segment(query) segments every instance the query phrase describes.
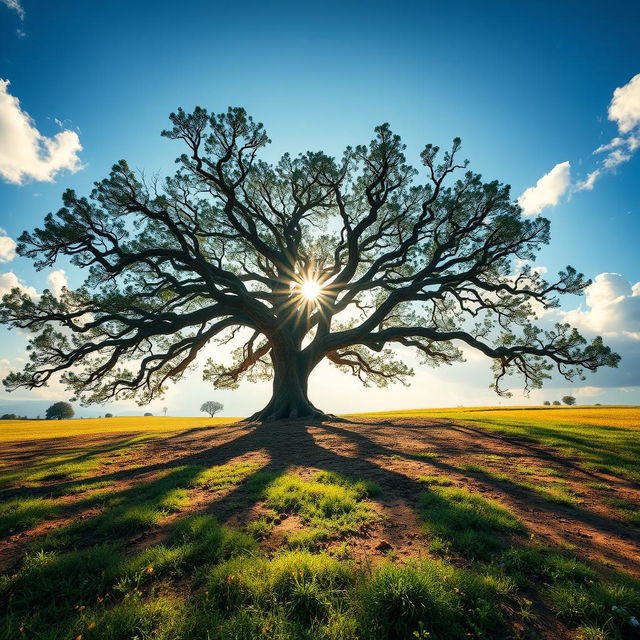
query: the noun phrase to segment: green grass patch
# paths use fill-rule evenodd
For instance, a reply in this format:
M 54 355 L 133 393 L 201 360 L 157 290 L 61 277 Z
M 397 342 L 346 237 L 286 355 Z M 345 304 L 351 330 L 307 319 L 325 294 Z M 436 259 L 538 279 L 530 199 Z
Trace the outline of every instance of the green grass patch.
M 433 485 L 447 487 L 445 486 L 450 486 L 454 483 L 449 479 L 444 477 L 432 475 L 425 475 L 417 478 L 418 482 L 428 485 Z
M 604 498 L 603 502 L 619 511 L 625 520 L 633 524 L 640 525 L 640 507 L 636 504 L 624 498 L 611 497 L 609 498 Z
M 498 472 L 486 466 L 473 463 L 461 465 L 461 469 L 470 472 L 480 474 L 485 477 L 502 483 L 530 491 L 536 494 L 549 502 L 569 506 L 575 506 L 578 502 L 577 498 L 564 480 L 558 478 L 552 481 L 547 481 L 543 484 L 537 483 L 527 478 L 527 475 L 518 477 L 518 471 L 517 467 L 513 470 L 516 472 L 510 474 L 502 472 Z
M 307 481 L 291 474 L 255 479 L 253 483 L 262 484 L 261 495 L 266 501 L 266 505 L 278 513 L 297 513 L 310 530 L 293 533 L 289 541 L 293 546 L 308 547 L 317 542 L 340 534 L 353 533 L 359 530 L 362 523 L 374 519 L 375 513 L 362 501 L 366 497 L 379 494 L 380 490 L 374 483 L 350 479 L 334 472 L 320 472 L 311 480 Z
M 612 571 L 605 577 L 598 574 L 595 569 L 577 558 L 552 548 L 543 546 L 531 546 L 508 550 L 501 558 L 503 569 L 521 586 L 539 589 L 546 604 L 564 623 L 577 629 L 577 637 L 589 638 L 589 633 L 601 633 L 600 638 L 618 640 L 632 637 L 632 628 L 629 622 L 630 617 L 640 612 L 640 581 Z
M 254 472 L 259 468 L 257 464 L 253 463 L 236 463 L 211 467 L 198 474 L 191 482 L 191 486 L 203 487 L 213 491 L 217 491 L 240 484 L 248 475 Z
M 516 533 L 523 533 L 525 529 L 520 520 L 500 504 L 463 489 L 451 487 L 433 487 L 419 495 L 418 510 L 424 524 L 425 531 L 432 539 L 432 550 L 448 549 L 476 558 L 486 557 L 504 545 L 504 538 Z
M 61 512 L 61 508 L 57 501 L 41 498 L 25 498 L 17 497 L 6 500 L 0 503 L 0 535 L 4 535 L 27 528 L 47 519 L 58 516 Z

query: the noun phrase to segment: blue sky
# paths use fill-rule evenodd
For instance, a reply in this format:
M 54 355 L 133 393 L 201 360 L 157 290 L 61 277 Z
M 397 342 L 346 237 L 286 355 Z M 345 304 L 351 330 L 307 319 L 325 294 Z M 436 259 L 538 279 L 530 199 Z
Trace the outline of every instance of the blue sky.
M 632 84 L 640 69 L 640 5 L 629 2 L 555 2 L 341 3 L 96 2 L 0 0 L 0 78 L 6 81 L 0 117 L 0 226 L 12 240 L 60 206 L 60 194 L 69 186 L 84 194 L 120 157 L 148 173 L 173 171 L 173 160 L 181 151 L 177 144 L 159 137 L 170 111 L 200 105 L 216 112 L 239 104 L 264 123 L 273 141 L 264 157 L 275 160 L 281 153 L 320 149 L 337 154 L 344 146 L 369 141 L 374 126 L 387 120 L 404 139 L 412 162 L 426 141 L 445 146 L 458 135 L 474 170 L 512 185 L 514 199 L 548 176 L 523 202 L 552 219 L 552 242 L 535 263 L 552 273 L 570 263 L 597 281 L 589 297 L 565 299 L 562 311 L 588 335 L 603 333 L 624 357 L 621 368 L 570 386 L 557 380 L 525 401 L 517 393 L 511 402 L 535 402 L 573 390 L 586 402 L 640 403 L 640 290 L 640 266 L 637 244 L 640 233 L 640 148 L 640 79 Z M 489 366 L 480 358 L 471 358 L 467 364 L 441 370 L 420 370 L 411 388 L 361 389 L 355 381 L 324 367 L 312 376 L 311 397 L 326 410 L 340 411 L 498 402 L 489 390 Z M 172 391 L 152 411 L 166 404 L 175 415 L 195 414 L 201 402 L 212 397 L 223 401 L 230 416 L 257 410 L 269 395 L 267 386 L 246 384 L 234 392 L 216 392 L 195 378 Z M 0 288 L 16 282 L 37 292 L 65 277 L 71 287 L 80 284 L 83 274 L 61 262 L 57 281 L 49 272 L 35 272 L 27 260 L 8 256 L 0 267 Z M 0 393 L 0 409 L 39 414 L 52 398 L 67 397 L 59 388 L 37 393 Z M 22 336 L 0 329 L 0 374 L 19 365 L 26 342 Z M 38 135 L 35 157 L 15 146 L 20 113 Z M 43 136 L 55 140 L 58 159 L 42 153 Z M 105 411 L 99 407 L 80 411 L 88 417 Z M 122 404 L 117 411 L 140 412 L 136 406 Z

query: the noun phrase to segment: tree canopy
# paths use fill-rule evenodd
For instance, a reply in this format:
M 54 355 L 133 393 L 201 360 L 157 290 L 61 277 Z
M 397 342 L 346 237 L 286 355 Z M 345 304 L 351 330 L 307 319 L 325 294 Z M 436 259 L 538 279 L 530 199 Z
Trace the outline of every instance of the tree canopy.
M 542 217 L 523 217 L 508 188 L 496 180 L 487 182 L 459 159 L 461 143 L 457 138 L 443 155 L 437 146 L 427 144 L 420 155 L 420 171 L 407 164 L 403 142 L 386 123 L 376 128 L 371 143 L 347 148 L 339 159 L 319 151 L 284 156 L 274 165 L 259 159 L 259 152 L 270 142 L 264 128 L 238 107 L 216 115 L 197 107 L 190 115 L 180 109 L 169 117 L 173 126 L 162 135 L 185 145 L 174 176 L 148 181 L 120 160 L 87 198 L 66 190 L 61 210 L 46 216 L 43 227 L 21 235 L 17 251 L 43 269 L 64 257 L 88 274 L 84 285 L 56 296 L 47 290 L 37 301 L 16 288 L 3 299 L 0 317 L 7 324 L 32 331 L 29 364 L 4 379 L 7 389 L 42 387 L 58 375 L 84 404 L 133 397 L 143 404 L 162 394 L 168 382 L 181 379 L 208 344 L 229 345 L 232 363 L 209 359 L 203 374 L 217 388 L 235 388 L 241 380 L 273 379 L 273 398 L 256 419 L 296 418 L 321 414 L 307 399 L 308 374 L 324 359 L 369 385 L 405 381 L 413 372 L 394 350 L 415 349 L 425 365 L 449 364 L 462 359 L 462 347 L 479 351 L 493 360 L 494 389 L 501 394 L 507 376 L 519 375 L 526 390 L 540 387 L 554 369 L 569 381 L 601 366 L 616 366 L 619 359 L 598 337 L 589 344 L 575 329 L 561 322 L 545 330 L 536 325 L 537 313 L 557 306 L 560 293 L 580 293 L 590 282 L 570 266 L 550 282 L 530 266 L 515 271 L 514 259 L 530 265 L 541 245 L 549 242 L 549 221 Z
M 65 419 L 69 419 L 73 417 L 75 413 L 71 404 L 67 402 L 61 401 L 53 404 L 46 410 L 46 419 L 59 419 L 57 420 Z
M 217 401 L 206 401 L 200 406 L 200 411 L 208 413 L 212 417 L 218 412 L 224 408 L 223 404 Z

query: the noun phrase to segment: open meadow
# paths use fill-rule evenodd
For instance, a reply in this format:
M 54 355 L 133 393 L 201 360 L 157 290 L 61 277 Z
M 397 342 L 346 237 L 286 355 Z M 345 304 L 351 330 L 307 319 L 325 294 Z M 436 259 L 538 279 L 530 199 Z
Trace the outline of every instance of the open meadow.
M 163 639 L 400 639 L 405 638 L 622 639 L 639 637 L 635 619 L 640 617 L 640 407 L 590 407 L 564 408 L 467 408 L 350 415 L 332 422 L 282 422 L 255 426 L 227 419 L 145 417 L 57 421 L 3 421 L 0 425 L 0 608 L 0 638 Z

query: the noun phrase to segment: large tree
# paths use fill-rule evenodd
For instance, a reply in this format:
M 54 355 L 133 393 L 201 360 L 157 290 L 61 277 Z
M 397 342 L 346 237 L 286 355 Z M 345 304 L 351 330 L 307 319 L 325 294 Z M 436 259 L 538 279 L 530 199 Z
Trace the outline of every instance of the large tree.
M 589 344 L 566 323 L 544 330 L 533 325 L 540 310 L 557 306 L 557 294 L 581 292 L 589 282 L 569 266 L 549 283 L 533 268 L 514 269 L 514 262 L 532 261 L 538 248 L 549 241 L 549 221 L 542 217 L 524 217 L 504 184 L 484 181 L 459 160 L 460 139 L 441 158 L 438 147 L 429 144 L 421 151 L 422 170 L 407 165 L 402 142 L 387 124 L 377 127 L 371 144 L 347 148 L 339 160 L 320 151 L 284 156 L 274 165 L 257 158 L 269 141 L 265 129 L 238 107 L 216 116 L 198 107 L 190 115 L 181 110 L 170 116 L 173 127 L 162 135 L 185 145 L 176 174 L 163 180 L 145 180 L 121 160 L 87 198 L 66 190 L 63 209 L 46 216 L 43 227 L 21 235 L 18 251 L 42 269 L 65 257 L 88 274 L 84 286 L 56 297 L 47 291 L 37 300 L 16 289 L 4 298 L 0 318 L 9 325 L 33 331 L 28 365 L 5 379 L 7 389 L 42 387 L 58 375 L 83 403 L 104 402 L 112 398 L 137 398 L 142 404 L 161 394 L 169 381 L 181 379 L 207 344 L 236 345 L 231 365 L 209 359 L 203 374 L 218 388 L 236 387 L 241 379 L 273 378 L 273 395 L 267 406 L 251 418 L 263 420 L 320 416 L 307 397 L 309 373 L 324 359 L 370 384 L 405 380 L 413 371 L 394 356 L 393 347 L 416 350 L 425 364 L 434 365 L 462 360 L 461 346 L 479 351 L 494 360 L 495 390 L 501 394 L 504 376 L 520 374 L 527 389 L 539 387 L 553 368 L 568 380 L 604 365 L 615 366 L 620 358 L 597 338 Z

